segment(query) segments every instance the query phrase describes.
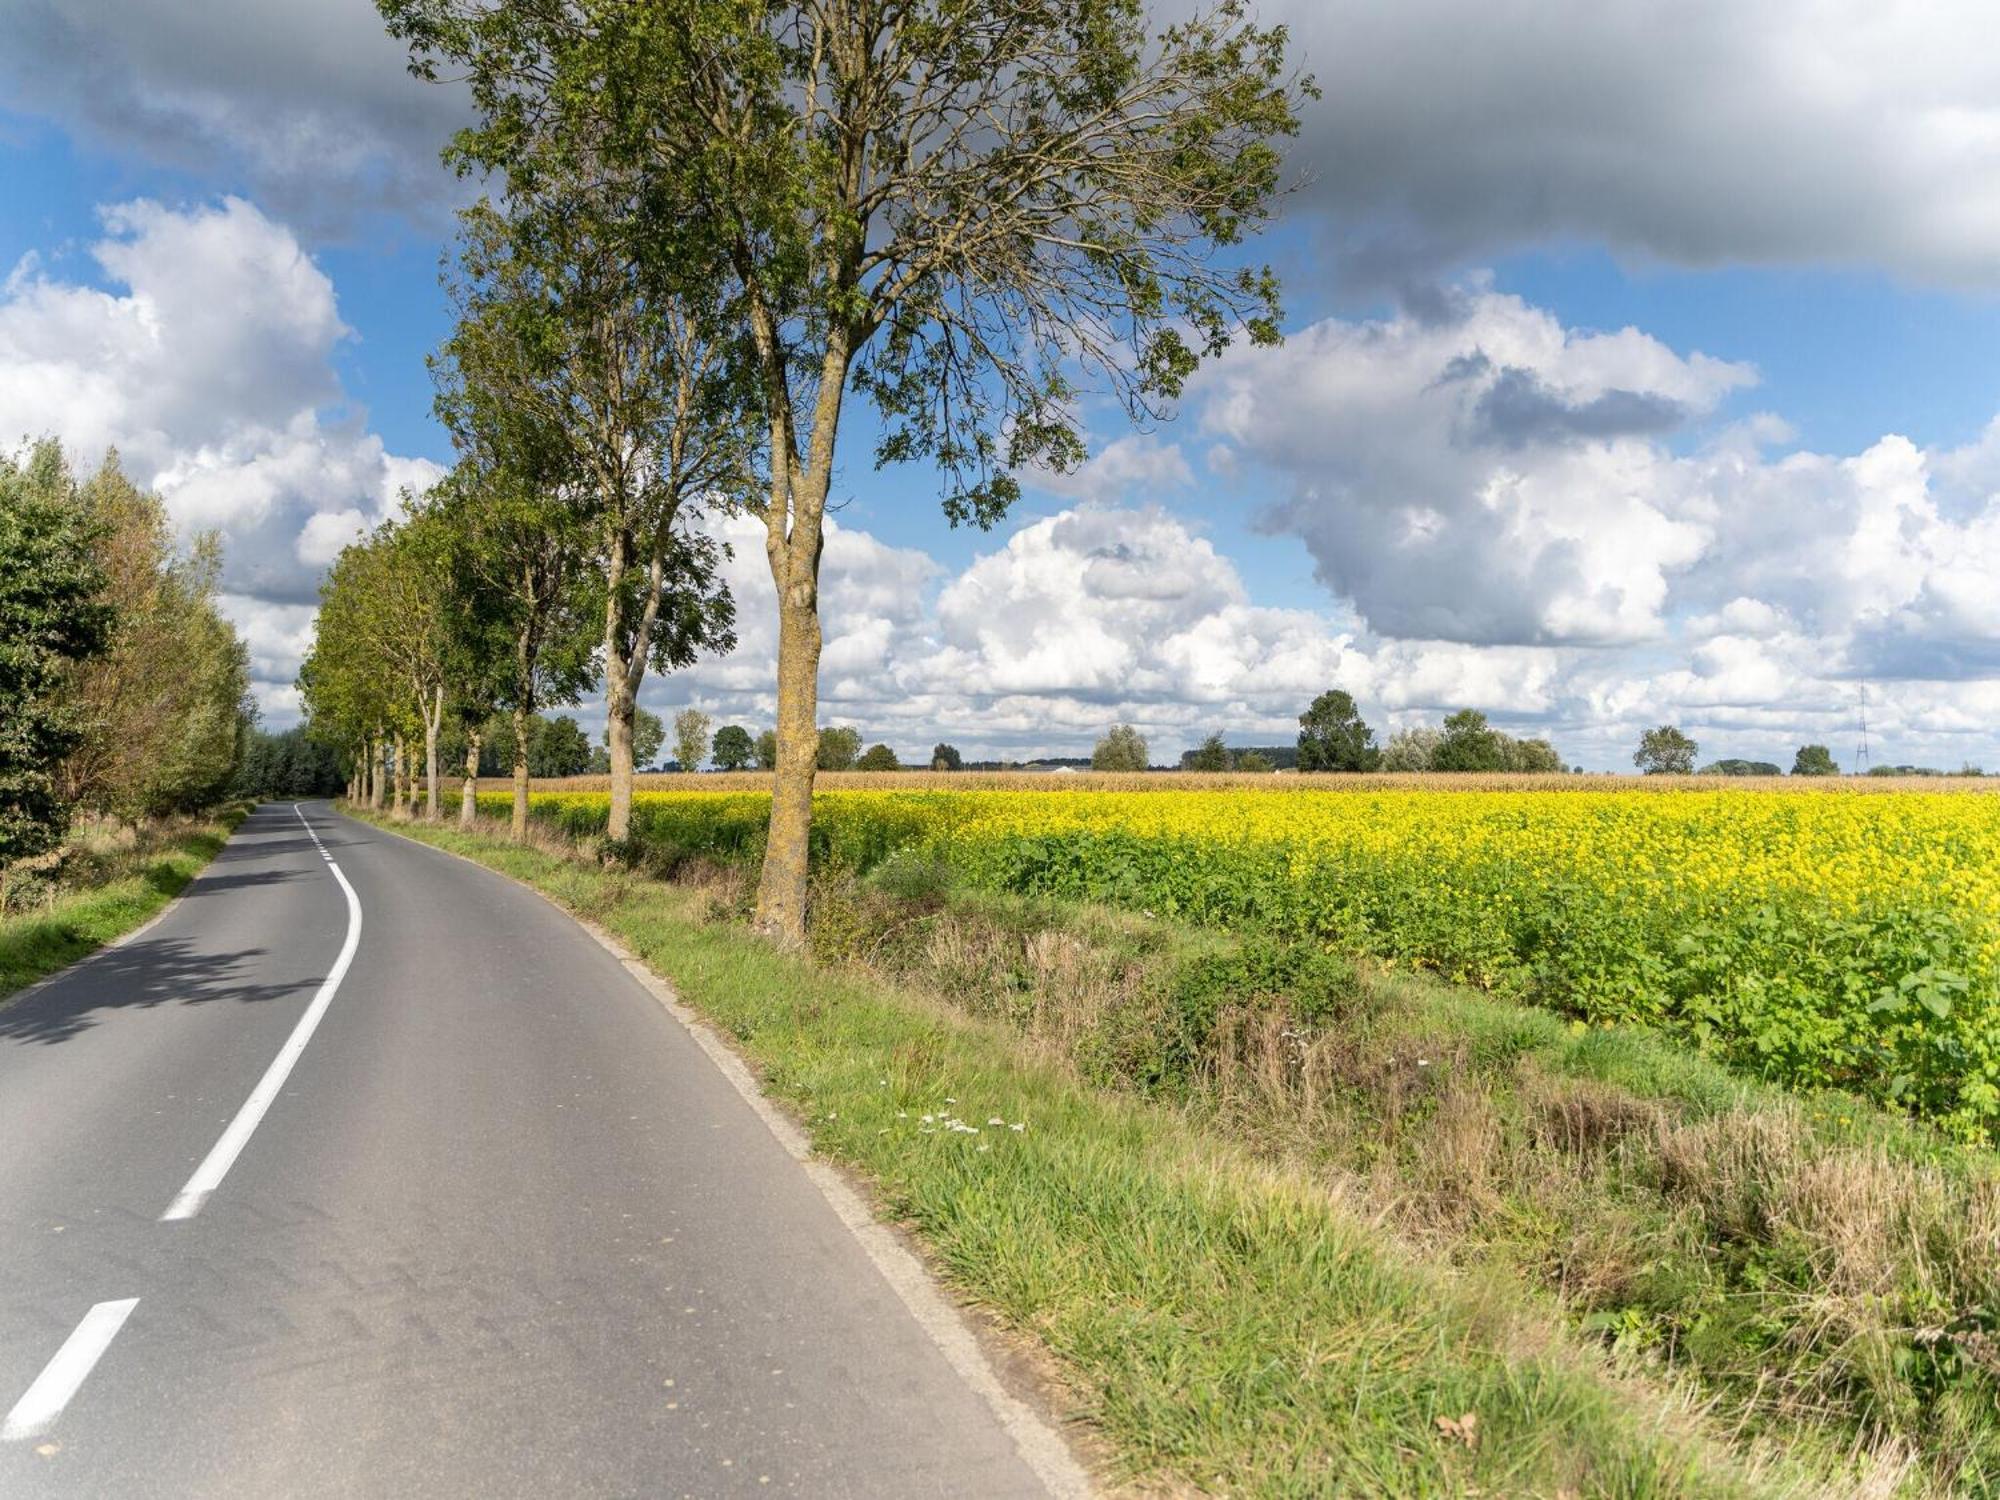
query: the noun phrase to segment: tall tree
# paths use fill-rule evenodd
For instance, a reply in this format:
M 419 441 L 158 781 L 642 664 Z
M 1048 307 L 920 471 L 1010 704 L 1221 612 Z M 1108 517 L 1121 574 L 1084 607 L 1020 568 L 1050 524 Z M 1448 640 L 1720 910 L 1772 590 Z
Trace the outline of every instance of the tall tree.
M 820 729 L 817 734 L 815 748 L 816 770 L 843 771 L 853 769 L 861 751 L 861 737 L 858 730 L 849 726 L 837 726 Z M 781 771 L 784 752 L 782 738 L 776 737 L 773 748 Z
M 733 604 L 718 578 L 719 544 L 695 528 L 705 505 L 736 503 L 749 486 L 752 446 L 725 341 L 717 336 L 713 286 L 679 274 L 680 264 L 639 253 L 630 190 L 596 158 L 575 159 L 576 141 L 551 142 L 537 174 L 518 173 L 506 213 L 482 202 L 462 215 L 461 276 L 454 288 L 462 324 L 450 347 L 461 378 L 503 403 L 536 480 L 570 504 L 592 543 L 602 617 L 599 651 L 605 687 L 611 790 L 608 835 L 621 839 L 629 829 L 633 769 L 632 722 L 645 672 L 687 666 L 702 652 L 733 647 Z
M 388 668 L 405 700 L 407 719 L 424 738 L 425 820 L 435 822 L 439 815 L 439 739 L 458 654 L 453 583 L 453 541 L 447 521 L 436 509 L 416 508 L 406 495 L 411 513 L 403 521 L 384 524 L 371 540 L 366 586 L 373 606 L 372 627 L 378 659 Z M 410 778 L 400 737 L 397 745 L 399 798 Z
M 456 544 L 454 555 L 465 637 L 473 643 L 470 670 L 491 669 L 491 702 L 511 715 L 512 837 L 526 838 L 530 773 L 528 725 L 544 706 L 574 704 L 593 682 L 601 622 L 589 560 L 594 537 L 565 444 L 545 409 L 515 399 L 534 371 L 535 303 L 513 295 L 504 281 L 476 275 L 454 285 L 460 321 L 431 364 L 438 391 L 436 408 L 462 458 L 438 494 Z M 470 735 L 469 767 L 480 758 L 480 733 Z
M 367 770 L 367 798 L 371 807 L 380 811 L 395 767 L 391 750 L 409 715 L 409 705 L 382 650 L 382 632 L 375 587 L 380 561 L 369 540 L 344 547 L 321 584 L 313 645 L 301 667 L 298 682 L 312 731 L 324 741 L 356 747 Z
M 681 772 L 695 772 L 707 752 L 712 721 L 710 716 L 690 706 L 676 714 L 674 725 L 675 757 Z
M 740 725 L 724 725 L 715 732 L 712 744 L 711 758 L 719 769 L 726 771 L 740 771 L 755 758 L 755 746 L 749 732 Z
M 183 549 L 160 499 L 132 484 L 111 452 L 76 494 L 93 532 L 93 544 L 105 581 L 104 598 L 117 617 L 105 652 L 72 666 L 66 675 L 66 695 L 75 706 L 84 733 L 61 767 L 62 794 L 73 803 L 132 817 L 208 806 L 222 795 L 235 773 L 247 723 L 248 653 L 217 605 L 222 546 L 216 533 L 199 534 Z
M 462 71 L 481 117 L 453 146 L 457 161 L 533 184 L 557 169 L 581 140 L 639 177 L 649 237 L 688 275 L 726 285 L 749 340 L 770 470 L 760 513 L 779 610 L 778 769 L 757 911 L 758 927 L 787 944 L 803 941 L 821 638 L 818 577 L 838 426 L 849 388 L 872 400 L 883 420 L 877 462 L 926 458 L 942 472 L 946 516 L 989 526 L 1010 507 L 1022 466 L 1074 467 L 1085 456 L 1079 393 L 1096 386 L 1141 417 L 1161 413 L 1199 363 L 1238 336 L 1277 341 L 1277 286 L 1267 269 L 1222 267 L 1213 256 L 1267 218 L 1281 173 L 1275 138 L 1294 132 L 1302 82 L 1285 72 L 1285 30 L 1254 25 L 1244 0 L 1223 0 L 1155 31 L 1137 0 L 810 0 L 752 5 L 710 0 L 377 0 L 421 77 Z
M 1645 774 L 1691 774 L 1694 769 L 1698 748 L 1697 743 L 1674 725 L 1662 725 L 1643 733 L 1640 744 L 1633 757 L 1634 764 Z
M 1196 748 L 1184 753 L 1182 760 L 1183 769 L 1204 772 L 1224 772 L 1231 768 L 1233 758 L 1227 748 L 1223 735 L 1218 731 L 1210 734 Z
M 1134 726 L 1122 724 L 1113 726 L 1094 746 L 1091 760 L 1092 770 L 1118 772 L 1135 772 L 1149 769 L 1149 748 L 1147 742 Z
M 1335 689 L 1320 694 L 1299 718 L 1297 768 L 1301 771 L 1363 772 L 1376 769 L 1382 758 L 1375 745 L 1373 732 L 1361 717 L 1353 696 L 1344 690 Z
M 590 744 L 586 734 L 573 718 L 563 715 L 536 721 L 529 750 L 534 775 L 543 778 L 564 778 L 583 774 L 587 769 L 590 757 Z
M 1491 728 L 1484 712 L 1466 708 L 1447 716 L 1443 722 L 1442 731 L 1431 757 L 1430 769 L 1443 772 L 1495 772 L 1505 770 L 1507 765 L 1503 736 Z
M 19 860 L 45 852 L 63 839 L 71 809 L 58 790 L 56 774 L 60 761 L 78 745 L 84 731 L 63 686 L 66 670 L 106 649 L 116 619 L 101 597 L 105 578 L 93 548 L 94 534 L 54 443 L 38 444 L 23 466 L 0 454 L 0 873 Z

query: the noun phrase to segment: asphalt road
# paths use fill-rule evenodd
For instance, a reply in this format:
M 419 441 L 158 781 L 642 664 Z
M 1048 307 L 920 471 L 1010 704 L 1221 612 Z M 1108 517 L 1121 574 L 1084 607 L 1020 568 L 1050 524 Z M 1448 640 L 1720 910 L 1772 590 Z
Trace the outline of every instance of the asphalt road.
M 956 1369 L 812 1181 L 686 1030 L 598 944 L 541 899 L 488 872 L 309 805 L 265 804 L 158 924 L 0 1010 L 0 1479 L 0 1496 L 992 1496 L 1047 1494 L 1010 1427 Z

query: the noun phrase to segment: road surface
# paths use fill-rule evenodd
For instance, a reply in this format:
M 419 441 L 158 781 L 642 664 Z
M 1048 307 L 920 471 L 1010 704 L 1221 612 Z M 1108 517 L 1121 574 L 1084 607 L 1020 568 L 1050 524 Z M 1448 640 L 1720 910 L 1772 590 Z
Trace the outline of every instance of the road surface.
M 568 917 L 501 877 L 308 804 L 265 804 L 157 925 L 0 1010 L 0 1496 L 1022 1496 L 1048 1493 L 1008 1424 L 955 1368 L 811 1180 L 678 1021 Z

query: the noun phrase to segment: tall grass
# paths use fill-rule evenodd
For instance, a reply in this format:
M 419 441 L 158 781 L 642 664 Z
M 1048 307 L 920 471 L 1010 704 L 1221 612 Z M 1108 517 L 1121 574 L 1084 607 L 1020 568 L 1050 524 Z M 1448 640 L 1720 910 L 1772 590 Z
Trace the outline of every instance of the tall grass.
M 0 999 L 76 961 L 154 916 L 212 859 L 248 811 L 248 804 L 233 804 L 211 817 L 156 819 L 136 824 L 98 818 L 80 823 L 56 857 L 31 872 L 15 872 L 0 913 Z

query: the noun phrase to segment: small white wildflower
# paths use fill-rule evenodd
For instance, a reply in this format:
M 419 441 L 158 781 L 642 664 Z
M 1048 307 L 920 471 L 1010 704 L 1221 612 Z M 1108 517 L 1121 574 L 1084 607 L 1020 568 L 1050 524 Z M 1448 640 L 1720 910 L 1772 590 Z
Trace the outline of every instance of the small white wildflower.
M 1000 1117 L 989 1117 L 987 1124 L 991 1126 L 999 1126 L 1005 1123 Z
M 934 1120 L 934 1116 L 927 1113 L 920 1117 L 922 1123 L 926 1125 L 932 1124 Z
M 1014 1123 L 1009 1126 L 1010 1130 L 1017 1133 L 1024 1132 L 1027 1127 L 1025 1122 Z
M 990 1151 L 990 1144 L 986 1143 L 981 1143 L 977 1148 L 979 1152 L 986 1152 Z
M 827 1116 L 828 1120 L 838 1120 L 838 1111 L 835 1112 L 829 1112 Z
M 1419 1058 L 1417 1061 L 1417 1066 L 1422 1067 L 1428 1067 L 1430 1064 L 1430 1060 L 1426 1058 Z
M 955 1104 L 958 1102 L 956 1098 L 947 1096 L 943 1102 L 947 1104 Z
M 896 1117 L 900 1119 L 904 1119 L 908 1118 L 908 1112 L 899 1110 Z

